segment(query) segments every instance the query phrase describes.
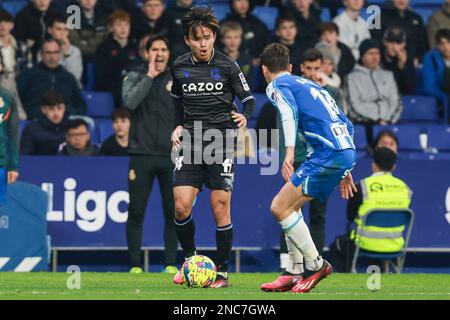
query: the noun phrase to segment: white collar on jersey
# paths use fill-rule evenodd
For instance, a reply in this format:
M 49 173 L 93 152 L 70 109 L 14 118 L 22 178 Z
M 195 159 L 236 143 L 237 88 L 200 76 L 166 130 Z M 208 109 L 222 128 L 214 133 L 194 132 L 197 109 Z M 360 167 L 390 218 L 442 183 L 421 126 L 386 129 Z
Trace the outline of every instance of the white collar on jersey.
M 212 54 L 210 60 L 209 58 L 208 64 L 210 64 L 210 63 L 214 57 L 215 53 L 215 49 L 213 48 Z M 190 55 L 190 59 L 193 65 L 195 65 L 195 63 L 193 59 L 192 52 Z

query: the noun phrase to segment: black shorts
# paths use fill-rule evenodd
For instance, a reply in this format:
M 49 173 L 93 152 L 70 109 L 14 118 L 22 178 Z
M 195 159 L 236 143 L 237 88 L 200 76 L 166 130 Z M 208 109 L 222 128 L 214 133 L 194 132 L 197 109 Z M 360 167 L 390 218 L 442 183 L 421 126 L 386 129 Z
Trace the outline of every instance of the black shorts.
M 223 190 L 229 192 L 233 192 L 234 176 L 234 162 L 236 147 L 236 139 L 234 139 L 234 144 L 215 153 L 213 153 L 214 161 L 210 159 L 203 159 L 204 152 L 208 145 L 207 143 L 201 143 L 202 148 L 183 149 L 175 160 L 174 179 L 174 187 L 181 186 L 191 186 L 196 188 L 202 190 L 203 185 L 212 190 Z

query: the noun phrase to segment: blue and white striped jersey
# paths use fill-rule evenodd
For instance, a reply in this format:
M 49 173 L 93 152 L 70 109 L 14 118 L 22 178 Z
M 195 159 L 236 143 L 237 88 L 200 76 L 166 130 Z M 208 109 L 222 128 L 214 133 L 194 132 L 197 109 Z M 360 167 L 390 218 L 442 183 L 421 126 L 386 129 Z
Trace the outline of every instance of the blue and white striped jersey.
M 298 76 L 293 76 L 286 72 L 282 74 L 269 84 L 266 91 L 268 98 L 281 114 L 286 146 L 295 146 L 295 140 L 298 132 L 301 140 L 305 143 L 307 148 L 308 158 L 312 156 L 320 158 L 329 153 L 330 149 L 336 150 L 355 149 L 353 138 L 354 129 L 352 124 L 347 118 L 327 91 L 318 84 L 314 82 Z

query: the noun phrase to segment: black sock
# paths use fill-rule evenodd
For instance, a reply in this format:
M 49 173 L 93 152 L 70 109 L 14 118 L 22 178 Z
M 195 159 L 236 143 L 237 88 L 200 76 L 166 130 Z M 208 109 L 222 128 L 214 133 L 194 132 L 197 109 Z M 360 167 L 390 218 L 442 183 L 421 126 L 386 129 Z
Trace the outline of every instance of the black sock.
M 176 230 L 178 238 L 183 249 L 185 257 L 188 258 L 196 254 L 196 250 L 194 238 L 195 236 L 195 226 L 192 215 L 191 215 L 185 219 L 180 220 L 175 219 Z
M 217 228 L 216 233 L 217 255 L 217 264 L 218 272 L 227 272 L 229 265 L 231 257 L 232 244 L 233 240 L 233 233 L 232 224 L 230 224 L 225 226 Z

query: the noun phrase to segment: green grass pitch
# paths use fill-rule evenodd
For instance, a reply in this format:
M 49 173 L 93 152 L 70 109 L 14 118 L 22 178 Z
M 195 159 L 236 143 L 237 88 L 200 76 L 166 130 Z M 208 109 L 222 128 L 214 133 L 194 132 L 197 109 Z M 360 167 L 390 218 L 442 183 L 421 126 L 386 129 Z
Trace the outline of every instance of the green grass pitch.
M 272 273 L 230 274 L 231 287 L 219 289 L 204 288 L 198 289 L 176 286 L 172 284 L 170 275 L 154 273 L 140 274 L 110 273 L 81 273 L 81 290 L 67 290 L 67 282 L 70 275 L 65 273 L 0 273 L 0 299 L 112 299 L 141 299 L 174 300 L 180 299 L 191 300 L 287 300 L 296 299 L 300 300 L 343 299 L 405 299 L 409 300 L 420 299 L 443 299 L 450 300 L 450 275 L 397 274 L 381 274 L 381 289 L 376 291 L 367 290 L 368 274 L 333 274 L 319 284 L 314 290 L 307 294 L 277 293 L 266 293 L 259 290 L 259 285 L 264 282 L 272 281 L 277 274 Z

